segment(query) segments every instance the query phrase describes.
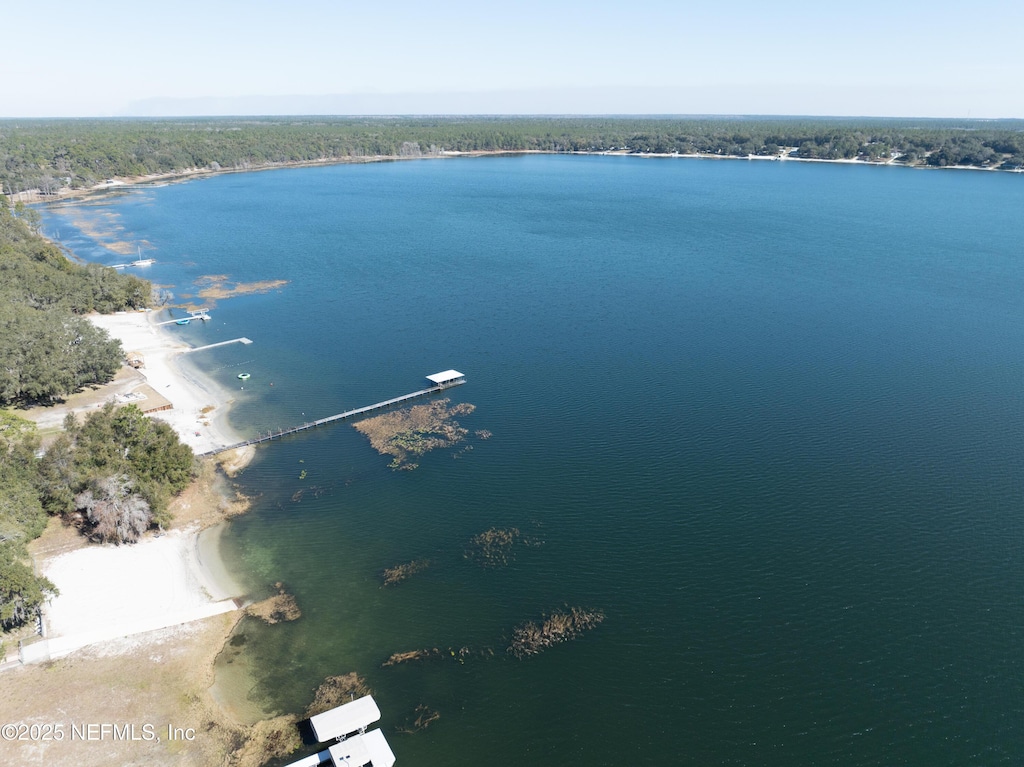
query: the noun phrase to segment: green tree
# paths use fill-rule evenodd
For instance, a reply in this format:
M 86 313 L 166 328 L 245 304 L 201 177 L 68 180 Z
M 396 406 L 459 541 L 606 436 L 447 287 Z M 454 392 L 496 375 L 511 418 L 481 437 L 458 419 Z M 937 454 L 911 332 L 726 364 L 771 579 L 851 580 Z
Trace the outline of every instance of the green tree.
M 62 433 L 52 442 L 38 462 L 37 467 L 37 489 L 43 509 L 50 514 L 59 515 L 74 511 L 74 502 L 75 488 L 80 486 L 79 474 L 75 462 L 74 444 L 71 437 L 66 433 Z
M 47 402 L 73 392 L 88 383 L 103 383 L 113 378 L 120 366 L 123 354 L 120 343 L 85 319 L 60 312 L 33 309 L 22 304 L 0 304 L 0 402 Z
M 0 411 L 0 541 L 30 540 L 41 534 L 46 524 L 46 517 L 35 486 L 35 451 L 39 444 L 35 424 L 10 413 Z
M 168 523 L 167 507 L 171 497 L 185 488 L 195 475 L 195 458 L 190 448 L 181 441 L 168 424 L 147 417 L 133 404 L 118 409 L 109 403 L 101 409 L 90 414 L 81 426 L 75 426 L 71 434 L 75 444 L 75 470 L 78 481 L 77 489 L 83 489 L 109 477 L 122 475 L 130 478 L 133 490 L 148 503 L 152 524 L 162 525 Z
M 26 206 L 23 201 L 18 201 L 15 205 L 15 215 L 20 219 L 24 221 L 33 233 L 38 233 L 41 223 L 41 214 L 33 208 Z
M 8 630 L 23 624 L 32 616 L 43 602 L 59 593 L 54 584 L 44 577 L 35 576 L 31 568 L 22 560 L 27 556 L 23 547 L 11 542 L 2 542 L 0 546 L 0 629 Z
M 39 494 L 30 479 L 18 475 L 5 467 L 0 469 L 0 541 L 31 540 L 39 536 L 45 528 L 47 520 L 46 514 L 40 502 Z

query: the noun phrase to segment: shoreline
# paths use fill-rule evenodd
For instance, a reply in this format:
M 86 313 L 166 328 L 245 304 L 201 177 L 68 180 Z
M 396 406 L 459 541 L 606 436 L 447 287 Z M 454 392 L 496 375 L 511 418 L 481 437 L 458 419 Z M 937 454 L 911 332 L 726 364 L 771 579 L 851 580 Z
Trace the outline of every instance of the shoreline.
M 142 364 L 135 372 L 139 382 L 116 396 L 121 402 L 133 401 L 144 410 L 161 405 L 164 399 L 172 407 L 149 414 L 171 426 L 182 441 L 198 454 L 242 441 L 242 437 L 230 427 L 228 416 L 234 399 L 233 394 L 182 359 L 182 353 L 191 347 L 175 339 L 170 332 L 157 326 L 152 319 L 158 312 L 148 311 L 124 312 L 106 315 L 92 314 L 87 317 L 92 323 L 120 341 L 126 355 L 141 354 Z
M 26 665 L 64 657 L 86 647 L 95 646 L 116 654 L 118 646 L 134 641 L 151 632 L 179 627 L 210 617 L 239 610 L 242 602 L 241 588 L 229 578 L 227 572 L 202 564 L 199 550 L 201 539 L 197 524 L 147 538 L 131 546 L 90 545 L 60 554 L 43 562 L 39 570 L 59 588 L 60 594 L 48 602 L 42 610 L 44 639 L 22 647 L 22 661 Z
M 235 599 L 241 608 L 242 591 L 216 549 L 226 520 L 247 509 L 247 503 L 216 477 L 218 469 L 230 477 L 243 469 L 256 454 L 252 447 L 224 452 L 215 459 L 200 459 L 202 470 L 187 488 L 171 500 L 171 530 L 148 531 L 137 545 L 93 544 L 62 520 L 52 519 L 43 535 L 29 545 L 37 570 L 53 581 L 62 595 L 42 607 L 41 642 L 32 637 L 21 652 L 14 653 L 13 662 L 31 663 L 56 657 L 97 642 L 108 642 L 209 615 L 209 602 Z M 124 362 L 112 382 L 90 386 L 55 405 L 34 407 L 23 414 L 37 425 L 44 446 L 63 430 L 63 421 L 68 414 L 80 420 L 108 404 L 137 406 L 151 418 L 163 420 L 196 455 L 243 441 L 228 421 L 234 394 L 182 359 L 182 352 L 190 348 L 155 323 L 159 312 L 144 311 L 86 315 L 93 325 L 120 341 L 126 356 L 142 361 L 138 369 Z M 119 602 L 103 602 L 101 611 L 110 617 L 127 602 L 143 613 L 149 602 L 142 593 L 123 593 L 125 582 L 146 581 L 150 592 L 169 590 L 183 606 L 177 619 L 163 624 L 155 614 L 146 620 L 93 626 L 78 610 L 81 604 L 91 603 L 90 591 L 79 591 L 81 581 L 93 581 L 92 591 L 105 594 L 123 592 Z M 125 551 L 151 547 L 153 554 L 124 569 Z M 77 556 L 74 577 L 61 569 L 64 558 Z M 179 545 L 170 542 L 183 535 Z
M 12 201 L 29 203 L 50 204 L 82 199 L 95 195 L 160 184 L 178 183 L 229 174 L 257 172 L 284 169 L 370 163 L 536 154 L 592 156 L 625 156 L 647 158 L 703 159 L 726 160 L 756 160 L 859 165 L 873 167 L 898 167 L 921 170 L 968 170 L 1020 174 L 1023 170 L 965 165 L 937 166 L 900 163 L 895 157 L 883 162 L 857 159 L 831 159 L 795 157 L 788 154 L 772 155 L 726 155 L 703 153 L 674 153 L 633 152 L 626 150 L 565 151 L 530 149 L 517 150 L 478 150 L 468 151 L 442 150 L 439 154 L 415 156 L 385 155 L 327 158 L 316 160 L 303 160 L 269 163 L 241 168 L 190 168 L 163 173 L 140 176 L 114 177 L 111 182 L 78 189 L 62 188 L 54 195 L 44 195 L 37 189 L 21 191 L 9 196 Z
M 55 519 L 34 548 L 38 570 L 52 580 L 61 593 L 42 609 L 42 640 L 25 645 L 20 655 L 24 664 L 54 659 L 96 643 L 110 643 L 242 608 L 243 591 L 219 555 L 218 547 L 225 520 L 240 509 L 228 500 L 226 488 L 217 484 L 211 460 L 208 469 L 172 501 L 172 530 L 147 533 L 139 543 L 131 545 L 91 544 L 80 536 L 49 552 L 49 540 L 59 536 Z M 115 381 L 68 398 L 65 403 L 28 414 L 45 430 L 53 430 L 69 412 L 81 418 L 112 401 L 118 405 L 132 404 L 165 423 L 197 454 L 236 443 L 242 439 L 227 422 L 233 394 L 181 360 L 181 352 L 189 348 L 153 322 L 157 312 L 146 311 L 88 315 L 89 321 L 121 342 L 126 354 L 143 360 L 139 369 L 124 364 Z M 235 472 L 245 466 L 255 452 L 250 450 L 224 456 Z
M 148 725 L 164 733 L 155 740 L 135 739 L 101 743 L 70 739 L 17 742 L 0 759 L 0 765 L 47 762 L 92 765 L 145 762 L 154 766 L 229 764 L 256 767 L 264 762 L 263 750 L 243 745 L 293 737 L 293 718 L 241 722 L 217 685 L 215 666 L 251 601 L 219 552 L 228 519 L 248 509 L 248 501 L 235 492 L 225 479 L 246 466 L 256 452 L 251 447 L 200 460 L 200 475 L 171 502 L 172 529 L 147 533 L 139 543 L 130 545 L 94 544 L 56 518 L 29 547 L 38 572 L 50 578 L 61 592 L 42 608 L 42 634 L 12 653 L 12 661 L 0 667 L 5 693 L 0 702 L 0 721 L 28 725 L 60 725 L 65 734 L 84 723 L 104 722 L 138 731 Z M 169 409 L 148 414 L 167 423 L 196 453 L 241 441 L 228 421 L 233 394 L 180 357 L 187 346 L 155 324 L 159 312 L 146 311 L 88 316 L 91 322 L 122 342 L 125 351 L 142 354 L 143 368 L 124 366 L 112 382 L 73 395 L 62 405 L 29 413 L 44 436 L 58 433 L 66 413 L 87 414 L 111 400 L 144 406 L 171 405 Z M 196 733 L 192 740 L 170 742 L 167 728 L 171 726 Z

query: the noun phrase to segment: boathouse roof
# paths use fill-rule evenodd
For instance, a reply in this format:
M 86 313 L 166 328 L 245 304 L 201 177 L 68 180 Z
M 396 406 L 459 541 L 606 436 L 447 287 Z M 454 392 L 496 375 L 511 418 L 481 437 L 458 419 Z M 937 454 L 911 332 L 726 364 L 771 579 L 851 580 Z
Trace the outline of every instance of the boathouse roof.
M 427 379 L 438 385 L 464 378 L 464 374 L 456 370 L 450 369 L 449 370 L 426 376 Z
M 393 767 L 396 760 L 394 755 L 381 730 L 375 729 L 363 735 L 353 736 L 328 748 L 333 764 L 337 767 L 362 767 L 371 763 L 373 767 Z
M 381 713 L 372 696 L 366 696 L 327 711 L 310 718 L 310 724 L 314 734 L 319 742 L 323 742 L 355 732 L 380 719 Z

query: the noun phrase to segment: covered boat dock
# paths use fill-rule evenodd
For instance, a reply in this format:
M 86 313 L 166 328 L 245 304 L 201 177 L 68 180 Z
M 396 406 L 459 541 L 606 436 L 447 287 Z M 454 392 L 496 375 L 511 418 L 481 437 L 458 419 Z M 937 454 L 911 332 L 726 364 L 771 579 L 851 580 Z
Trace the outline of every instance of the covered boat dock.
M 310 718 L 310 724 L 314 735 L 318 742 L 325 742 L 357 732 L 363 731 L 369 725 L 381 719 L 381 711 L 372 697 L 368 695 L 317 715 Z
M 381 713 L 372 696 L 365 696 L 309 718 L 310 727 L 318 742 L 338 741 L 325 750 L 291 763 L 286 767 L 319 767 L 324 764 L 333 767 L 394 767 L 395 757 L 380 728 L 366 733 L 366 727 L 380 719 Z
M 438 373 L 426 376 L 427 379 L 432 382 L 435 386 L 444 388 L 445 387 L 457 385 L 465 382 L 465 375 L 457 370 L 450 369 Z
M 375 729 L 367 733 L 355 735 L 331 746 L 323 751 L 287 765 L 287 767 L 320 767 L 325 764 L 334 767 L 393 767 L 396 758 L 380 729 Z

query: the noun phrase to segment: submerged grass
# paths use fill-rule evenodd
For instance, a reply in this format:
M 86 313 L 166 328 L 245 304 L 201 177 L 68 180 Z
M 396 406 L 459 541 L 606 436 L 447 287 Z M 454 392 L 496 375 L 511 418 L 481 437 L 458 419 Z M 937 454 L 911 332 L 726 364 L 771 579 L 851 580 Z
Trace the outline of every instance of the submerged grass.
M 307 718 L 329 710 L 357 698 L 373 694 L 363 677 L 354 671 L 343 675 L 331 676 L 326 678 L 316 691 L 314 698 L 307 709 L 305 714 Z
M 466 645 L 457 649 L 450 647 L 443 649 L 435 647 L 394 653 L 380 665 L 384 668 L 400 665 L 406 663 L 427 660 L 439 660 L 448 659 L 464 664 L 465 658 L 474 657 L 495 657 L 494 649 L 488 647 L 478 650 L 474 650 Z
M 475 405 L 463 403 L 449 407 L 450 399 L 440 399 L 427 404 L 415 406 L 386 413 L 354 423 L 353 427 L 369 439 L 372 447 L 382 454 L 390 455 L 394 458 L 389 466 L 393 469 L 411 470 L 419 465 L 410 460 L 410 456 L 419 456 L 431 450 L 453 446 L 463 440 L 469 432 L 456 421 L 454 417 L 473 413 Z
M 382 587 L 396 585 L 409 578 L 413 575 L 424 570 L 429 567 L 431 563 L 429 559 L 420 559 L 409 562 L 400 564 L 384 569 L 382 573 Z
M 275 587 L 278 593 L 268 598 L 255 603 L 247 607 L 245 611 L 247 615 L 258 618 L 270 625 L 297 620 L 301 617 L 302 613 L 293 595 L 289 594 L 281 583 L 276 583 Z
M 540 622 L 527 622 L 515 628 L 507 652 L 520 659 L 537 654 L 555 644 L 575 639 L 585 631 L 595 628 L 606 618 L 603 611 L 573 607 L 550 614 Z
M 530 537 L 524 536 L 518 528 L 491 528 L 470 538 L 469 544 L 464 553 L 464 558 L 485 567 L 498 567 L 505 566 L 514 561 L 517 547 L 522 546 L 541 546 L 542 542 Z
M 440 713 L 424 704 L 418 704 L 412 714 L 407 716 L 403 724 L 396 726 L 396 731 L 405 734 L 413 734 L 425 729 L 431 724 L 440 718 Z

